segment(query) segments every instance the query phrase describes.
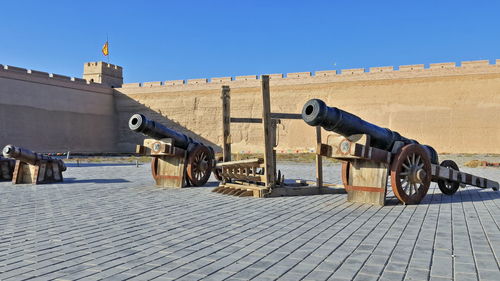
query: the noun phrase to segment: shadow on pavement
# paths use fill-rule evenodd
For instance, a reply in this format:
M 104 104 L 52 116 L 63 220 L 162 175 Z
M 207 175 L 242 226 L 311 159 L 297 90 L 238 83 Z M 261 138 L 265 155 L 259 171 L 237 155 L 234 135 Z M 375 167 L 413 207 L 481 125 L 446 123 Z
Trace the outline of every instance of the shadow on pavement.
M 65 178 L 64 182 L 62 182 L 63 184 L 82 183 L 121 183 L 130 182 L 130 181 L 123 179 L 85 179 L 79 180 L 75 178 Z
M 68 167 L 92 167 L 111 166 L 134 166 L 137 164 L 133 163 L 79 163 L 81 164 L 73 163 L 66 163 L 64 164 Z M 145 165 L 143 164 L 139 164 L 139 166 Z

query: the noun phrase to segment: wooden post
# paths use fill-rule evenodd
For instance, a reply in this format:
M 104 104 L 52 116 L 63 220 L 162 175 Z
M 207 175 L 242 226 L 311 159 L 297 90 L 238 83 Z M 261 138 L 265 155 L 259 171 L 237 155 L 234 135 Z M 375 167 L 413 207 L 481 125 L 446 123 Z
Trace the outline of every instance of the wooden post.
M 322 160 L 322 156 L 317 153 L 316 154 L 316 184 L 318 188 L 320 193 L 321 193 L 321 189 L 323 185 L 323 179 Z M 321 143 L 321 128 L 320 126 L 316 126 L 316 141 L 317 143 L 316 148 L 317 146 L 318 148 Z
M 230 119 L 230 86 L 222 86 L 221 94 L 222 104 L 222 116 L 223 138 L 223 162 L 227 162 L 231 161 L 231 154 Z
M 273 150 L 274 150 L 274 140 L 273 135 L 275 131 L 273 129 L 271 116 L 270 99 L 269 75 L 262 75 L 261 79 L 262 87 L 262 93 L 263 109 L 262 122 L 264 133 L 264 147 L 265 149 L 264 154 L 265 176 L 266 174 L 265 185 L 269 188 L 273 188 L 276 182 L 276 169 Z

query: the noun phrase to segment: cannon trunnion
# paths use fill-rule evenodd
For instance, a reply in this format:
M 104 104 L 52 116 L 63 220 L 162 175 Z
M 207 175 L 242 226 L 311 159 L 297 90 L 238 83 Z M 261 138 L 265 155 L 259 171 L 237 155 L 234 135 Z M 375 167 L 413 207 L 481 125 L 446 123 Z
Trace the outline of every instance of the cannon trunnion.
M 13 184 L 18 184 L 27 183 L 38 184 L 45 183 L 62 182 L 63 180 L 62 172 L 66 170 L 66 166 L 62 160 L 58 159 L 38 153 L 32 151 L 21 147 L 17 147 L 13 145 L 8 145 L 3 148 L 3 156 L 9 158 L 15 159 L 15 167 L 13 172 L 12 181 Z
M 305 104 L 302 111 L 302 119 L 311 126 L 320 126 L 324 129 L 336 133 L 328 136 L 326 143 L 319 144 L 316 151 L 319 155 L 342 160 L 342 181 L 348 193 L 348 200 L 354 202 L 360 202 L 384 205 L 386 197 L 388 180 L 390 175 L 390 183 L 395 196 L 404 204 L 417 204 L 425 197 L 431 182 L 437 182 L 439 188 L 444 194 L 451 195 L 455 193 L 460 185 L 470 185 L 485 188 L 499 189 L 498 182 L 460 172 L 457 164 L 451 160 L 446 160 L 439 164 L 437 152 L 430 146 L 420 144 L 416 141 L 402 136 L 398 133 L 375 125 L 365 121 L 355 115 L 334 107 L 328 107 L 322 100 L 312 99 Z
M 144 140 L 143 145 L 137 145 L 136 153 L 152 157 L 151 168 L 153 177 L 158 186 L 167 187 L 175 187 L 179 188 L 192 185 L 195 186 L 202 186 L 207 182 L 215 165 L 214 152 L 212 148 L 194 140 L 187 136 L 170 129 L 163 125 L 147 118 L 141 114 L 133 114 L 129 120 L 129 128 L 133 131 L 143 134 L 151 138 Z

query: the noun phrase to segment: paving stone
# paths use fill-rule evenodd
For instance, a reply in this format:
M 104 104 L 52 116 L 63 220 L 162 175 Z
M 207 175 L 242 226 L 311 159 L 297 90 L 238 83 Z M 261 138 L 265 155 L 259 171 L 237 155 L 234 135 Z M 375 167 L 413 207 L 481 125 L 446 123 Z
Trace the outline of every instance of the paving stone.
M 490 270 L 480 270 L 479 272 L 479 276 L 481 280 L 489 280 L 493 281 L 496 280 L 496 281 L 500 280 L 500 270 L 488 271 Z
M 388 280 L 392 281 L 403 280 L 405 273 L 401 272 L 385 271 L 384 271 L 380 278 L 382 279 L 380 280 Z
M 24 185 L 15 187 L 4 181 L 0 185 L 0 280 L 16 280 L 33 277 L 43 280 L 51 279 L 122 280 L 129 278 L 163 280 L 248 280 L 274 280 L 279 279 L 332 280 L 419 280 L 423 274 L 435 280 L 445 279 L 466 280 L 500 280 L 496 260 L 500 250 L 499 220 L 495 215 L 500 205 L 500 193 L 469 187 L 462 189 L 453 196 L 443 196 L 434 183 L 420 205 L 393 205 L 378 207 L 346 202 L 346 195 L 329 195 L 259 199 L 225 196 L 210 192 L 211 188 L 161 189 L 155 187 L 148 166 L 93 164 L 83 167 L 69 166 L 64 183 L 35 186 Z M 281 170 L 288 175 L 307 177 L 311 165 L 301 164 L 285 164 Z M 324 176 L 327 182 L 340 182 L 340 165 L 332 164 Z M 500 172 L 494 169 L 478 169 L 468 171 L 492 178 L 499 178 Z

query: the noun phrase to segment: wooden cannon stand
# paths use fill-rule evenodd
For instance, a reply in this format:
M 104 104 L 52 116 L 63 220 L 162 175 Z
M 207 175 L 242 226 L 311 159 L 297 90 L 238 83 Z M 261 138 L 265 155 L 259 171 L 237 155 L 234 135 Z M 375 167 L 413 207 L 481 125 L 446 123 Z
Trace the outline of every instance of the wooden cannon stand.
M 59 182 L 63 182 L 63 177 L 61 168 L 59 165 L 59 160 L 55 159 L 49 160 L 38 160 L 34 165 L 17 160 L 15 166 L 12 179 L 12 184 L 42 184 Z
M 262 95 L 263 107 L 262 118 L 230 118 L 230 90 L 229 86 L 223 86 L 221 95 L 223 112 L 223 161 L 216 164 L 216 175 L 221 181 L 220 185 L 212 191 L 215 192 L 243 197 L 243 196 L 264 197 L 289 196 L 300 195 L 310 195 L 326 193 L 346 193 L 342 188 L 331 188 L 336 185 L 324 185 L 322 179 L 322 159 L 321 155 L 316 155 L 316 179 L 315 186 L 308 186 L 306 182 L 298 180 L 296 184 L 286 184 L 284 178 L 276 168 L 276 127 L 280 122 L 281 119 L 302 119 L 301 114 L 275 113 L 270 113 L 270 98 L 269 75 L 262 75 Z M 264 157 L 260 158 L 237 161 L 231 161 L 231 144 L 230 123 L 251 123 L 262 124 L 264 139 Z M 318 144 L 321 140 L 321 128 L 316 129 Z
M 207 146 L 200 144 L 195 144 L 191 143 L 186 150 L 175 146 L 173 139 L 169 138 L 159 140 L 153 139 L 145 139 L 143 145 L 136 145 L 136 153 L 152 157 L 151 167 L 152 174 L 157 186 L 162 187 L 182 188 L 189 186 L 200 186 L 206 183 L 210 176 L 213 165 L 213 154 Z
M 6 158 L 0 157 L 0 181 L 11 181 L 12 179 L 15 166 L 16 162 L 15 160 Z
M 386 199 L 388 177 L 390 176 L 392 189 L 396 197 L 404 204 L 418 204 L 425 196 L 429 188 L 431 181 L 437 182 L 442 192 L 449 195 L 455 193 L 459 186 L 465 184 L 485 188 L 499 189 L 498 182 L 460 172 L 456 163 L 450 160 L 445 160 L 439 165 L 431 164 L 428 154 L 422 146 L 418 144 L 405 145 L 401 142 L 396 142 L 392 151 L 387 151 L 370 146 L 370 139 L 368 135 L 353 135 L 347 138 L 337 134 L 327 135 L 327 144 L 318 144 L 317 154 L 327 157 L 343 160 L 342 169 L 342 181 L 348 193 L 348 201 L 355 202 L 369 203 L 384 206 Z

